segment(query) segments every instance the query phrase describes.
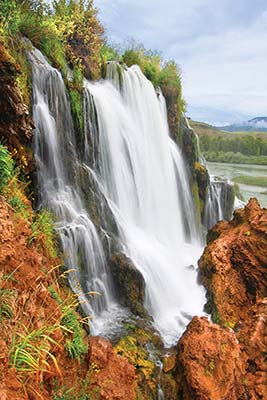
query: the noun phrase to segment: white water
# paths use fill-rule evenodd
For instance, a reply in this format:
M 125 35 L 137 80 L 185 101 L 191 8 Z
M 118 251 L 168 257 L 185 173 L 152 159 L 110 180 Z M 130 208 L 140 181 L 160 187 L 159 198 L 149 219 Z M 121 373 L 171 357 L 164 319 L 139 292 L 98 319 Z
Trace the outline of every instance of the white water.
M 142 273 L 146 283 L 146 308 L 153 317 L 156 328 L 161 332 L 166 345 L 173 345 L 193 315 L 202 313 L 205 298 L 203 288 L 197 284 L 196 272 L 192 265 L 196 265 L 202 249 L 197 239 L 193 205 L 182 158 L 178 149 L 169 137 L 164 97 L 155 91 L 151 83 L 146 79 L 136 65 L 126 70 L 121 69 L 122 80 L 116 72 L 119 67 L 115 64 L 110 64 L 107 75 L 113 80 L 97 83 L 85 82 L 86 100 L 93 99 L 96 110 L 97 128 L 91 129 L 95 122 L 87 114 L 87 134 L 95 134 L 98 130 L 99 152 L 99 168 L 95 170 L 100 185 L 111 207 L 120 230 L 121 245 L 125 253 L 131 258 Z M 122 85 L 122 92 L 118 91 Z
M 121 311 L 115 301 L 113 288 L 101 242 L 93 223 L 83 205 L 77 175 L 81 166 L 76 148 L 75 139 L 71 117 L 70 108 L 63 79 L 58 71 L 50 66 L 39 50 L 34 50 L 29 53 L 29 59 L 32 66 L 33 106 L 33 117 L 36 128 L 34 135 L 35 140 L 34 147 L 38 173 L 38 181 L 41 206 L 50 209 L 56 217 L 56 226 L 63 249 L 65 266 L 69 271 L 70 281 L 73 291 L 78 294 L 82 307 L 87 315 L 91 317 L 98 316 L 91 323 L 91 331 L 96 334 L 105 331 L 102 320 L 114 319 Z M 98 292 L 100 295 L 95 294 L 91 295 L 90 292 Z

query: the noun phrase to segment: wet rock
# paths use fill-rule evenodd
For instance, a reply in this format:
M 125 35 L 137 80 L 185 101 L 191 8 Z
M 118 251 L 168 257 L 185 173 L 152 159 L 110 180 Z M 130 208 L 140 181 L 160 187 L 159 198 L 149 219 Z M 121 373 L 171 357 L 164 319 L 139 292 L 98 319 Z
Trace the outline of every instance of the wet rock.
M 115 347 L 116 353 L 126 358 L 136 370 L 137 391 L 142 399 L 157 399 L 157 393 L 159 374 L 159 370 L 154 359 L 151 357 L 147 348 L 151 347 L 151 339 L 150 334 L 148 334 L 144 331 L 138 329 L 130 335 L 121 338 Z
M 132 261 L 125 255 L 121 253 L 117 253 L 110 258 L 110 266 L 113 277 L 118 290 L 119 295 L 121 303 L 125 306 L 129 308 L 133 313 L 138 315 L 142 317 L 148 317 L 148 314 L 144 307 L 145 293 L 145 282 L 141 272 L 137 270 Z
M 167 373 L 175 369 L 176 365 L 177 353 L 176 349 L 169 351 L 164 355 L 162 361 L 163 359 L 163 370 L 166 374 Z
M 195 174 L 199 192 L 199 196 L 202 201 L 205 202 L 206 198 L 207 187 L 209 183 L 209 175 L 207 170 L 206 167 L 198 162 L 195 162 L 194 167 Z
M 89 371 L 87 375 L 87 379 L 89 383 L 87 390 L 88 396 L 93 399 L 104 400 L 135 400 L 135 368 L 123 357 L 115 353 L 110 342 L 108 340 L 98 337 L 94 337 L 90 340 L 89 361 Z
M 231 330 L 222 328 L 217 325 L 211 323 L 205 318 L 194 317 L 188 326 L 186 331 L 183 335 L 178 344 L 178 352 L 177 379 L 179 390 L 177 398 L 184 400 L 198 399 L 199 400 L 234 400 L 246 398 L 246 389 L 243 383 L 244 379 L 244 374 L 241 350 L 234 334 Z

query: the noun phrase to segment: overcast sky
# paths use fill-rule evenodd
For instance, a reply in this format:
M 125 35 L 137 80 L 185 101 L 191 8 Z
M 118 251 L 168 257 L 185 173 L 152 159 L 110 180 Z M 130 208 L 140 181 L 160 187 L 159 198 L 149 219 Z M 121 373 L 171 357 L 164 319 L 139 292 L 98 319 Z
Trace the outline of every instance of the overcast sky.
M 159 50 L 166 59 L 174 59 L 181 66 L 183 73 L 183 92 L 188 105 L 188 115 L 195 119 L 212 123 L 217 125 L 245 120 L 254 117 L 267 115 L 267 0 L 95 0 L 95 4 L 98 8 L 100 19 L 105 27 L 109 41 L 117 43 L 125 43 L 128 39 L 133 39 L 144 44 L 147 48 Z

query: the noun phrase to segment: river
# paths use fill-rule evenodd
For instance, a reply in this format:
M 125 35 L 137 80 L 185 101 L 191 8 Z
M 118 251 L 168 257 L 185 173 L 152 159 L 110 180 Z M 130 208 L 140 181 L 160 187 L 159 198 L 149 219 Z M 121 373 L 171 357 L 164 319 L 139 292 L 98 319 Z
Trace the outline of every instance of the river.
M 242 176 L 267 177 L 267 166 L 242 164 L 238 164 L 218 163 L 209 162 L 208 167 L 211 175 L 213 175 L 231 180 L 238 176 Z M 242 194 L 245 201 L 247 201 L 252 197 L 256 197 L 259 201 L 262 207 L 267 207 L 267 187 L 258 186 L 242 184 L 239 184 L 240 190 Z

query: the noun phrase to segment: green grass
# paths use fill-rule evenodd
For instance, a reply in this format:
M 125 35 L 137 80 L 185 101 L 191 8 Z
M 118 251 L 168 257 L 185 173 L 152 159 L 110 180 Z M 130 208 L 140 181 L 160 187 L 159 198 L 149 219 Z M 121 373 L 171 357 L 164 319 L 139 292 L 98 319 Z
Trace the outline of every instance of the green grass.
M 52 258 L 57 256 L 57 242 L 55 233 L 53 225 L 53 221 L 52 214 L 45 210 L 41 210 L 39 213 L 34 215 L 34 219 L 31 228 L 32 232 L 29 243 L 31 243 L 38 240 L 44 243 L 44 245 L 49 254 Z
M 23 333 L 18 331 L 14 334 L 10 348 L 9 355 L 9 361 L 11 366 L 15 368 L 18 373 L 28 373 L 35 374 L 37 380 L 42 380 L 42 373 L 50 373 L 52 370 L 51 364 L 57 372 L 59 376 L 62 376 L 55 357 L 52 353 L 52 348 L 58 346 L 58 344 L 51 336 L 56 330 L 60 329 L 60 325 L 54 325 L 49 327 L 44 327 L 30 331 L 25 328 Z
M 81 324 L 78 320 L 76 315 L 74 311 L 67 306 L 62 308 L 63 313 L 63 317 L 60 323 L 66 328 L 65 331 L 67 331 L 68 337 L 65 344 L 65 348 L 68 353 L 70 358 L 74 358 L 80 360 L 83 355 L 87 352 L 88 348 L 87 344 L 84 343 L 84 331 Z
M 232 180 L 237 183 L 242 184 L 254 186 L 267 187 L 267 177 L 262 176 L 258 177 L 250 176 L 241 176 L 243 175 L 233 178 Z
M 65 348 L 70 358 L 74 358 L 80 360 L 82 356 L 86 353 L 88 349 L 88 345 L 84 342 L 85 333 L 82 324 L 78 319 L 77 314 L 74 310 L 79 303 L 75 295 L 74 295 L 69 299 L 62 300 L 57 292 L 53 286 L 50 286 L 48 290 L 53 298 L 59 303 L 62 313 L 61 323 L 60 323 L 66 338 L 65 344 Z
M 203 154 L 207 161 L 212 162 L 228 163 L 239 164 L 248 164 L 253 165 L 251 164 L 260 165 L 267 165 L 267 156 L 261 155 L 263 156 L 247 156 L 242 154 L 238 152 L 237 153 L 233 152 L 213 151 L 203 151 Z
M 8 289 L 0 289 L 0 322 L 5 318 L 6 318 L 10 319 L 14 317 L 16 301 L 17 299 L 17 294 L 16 290 Z
M 12 177 L 14 173 L 14 163 L 6 147 L 0 144 L 0 193 L 5 185 L 6 186 Z

